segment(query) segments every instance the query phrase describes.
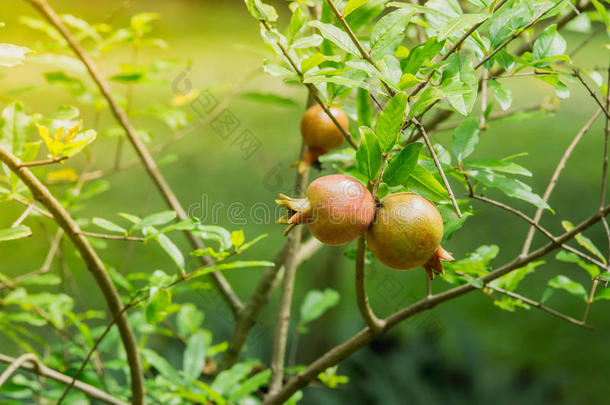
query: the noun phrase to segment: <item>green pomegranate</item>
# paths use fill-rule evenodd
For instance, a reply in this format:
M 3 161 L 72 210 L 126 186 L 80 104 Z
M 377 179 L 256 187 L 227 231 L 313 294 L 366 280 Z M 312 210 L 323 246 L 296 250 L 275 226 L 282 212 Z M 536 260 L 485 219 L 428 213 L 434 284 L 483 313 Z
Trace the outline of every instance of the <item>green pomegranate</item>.
M 343 175 L 329 175 L 318 178 L 310 184 L 306 191 L 306 198 L 296 199 L 280 194 L 280 199 L 275 201 L 279 205 L 289 209 L 289 214 L 281 218 L 279 222 L 291 224 L 286 233 L 290 231 L 296 224 L 306 224 L 313 236 L 322 242 L 329 245 L 343 245 L 350 242 L 363 235 L 374 219 L 376 207 L 376 203 L 370 192 L 358 181 L 351 177 Z
M 433 278 L 432 269 L 442 274 L 443 270 L 441 260 L 448 261 L 454 260 L 450 253 L 446 252 L 440 245 L 443 234 L 443 223 L 441 215 L 435 206 L 427 200 L 415 194 L 407 192 L 401 192 L 389 195 L 382 199 L 374 222 L 367 232 L 366 238 L 369 248 L 375 257 L 390 268 L 398 270 L 411 270 L 423 266 L 431 279 Z
M 307 167 L 317 161 L 318 157 L 341 145 L 344 141 L 344 137 L 342 133 L 329 116 L 325 112 L 320 105 L 316 104 L 309 108 L 304 114 L 301 121 L 301 134 L 307 147 L 305 154 L 299 165 L 299 170 L 302 171 Z M 349 127 L 348 117 L 340 107 L 330 106 L 329 111 L 341 126 L 347 131 Z

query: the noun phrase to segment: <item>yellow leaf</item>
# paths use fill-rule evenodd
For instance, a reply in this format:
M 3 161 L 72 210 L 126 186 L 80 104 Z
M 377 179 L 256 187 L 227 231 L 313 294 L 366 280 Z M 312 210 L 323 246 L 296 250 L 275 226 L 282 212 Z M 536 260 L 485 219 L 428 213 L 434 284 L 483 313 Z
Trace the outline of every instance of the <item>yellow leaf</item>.
M 73 182 L 78 180 L 78 173 L 72 168 L 64 168 L 50 172 L 46 176 L 46 180 L 52 182 Z

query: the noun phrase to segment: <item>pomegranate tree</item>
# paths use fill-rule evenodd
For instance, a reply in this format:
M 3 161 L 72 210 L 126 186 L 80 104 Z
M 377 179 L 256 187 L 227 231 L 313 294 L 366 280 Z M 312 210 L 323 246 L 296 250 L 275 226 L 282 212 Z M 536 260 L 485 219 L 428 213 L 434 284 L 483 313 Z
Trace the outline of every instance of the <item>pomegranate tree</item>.
M 292 224 L 285 233 L 290 231 L 296 224 L 306 224 L 313 236 L 322 242 L 329 245 L 342 245 L 350 242 L 363 235 L 374 219 L 376 207 L 375 200 L 368 190 L 360 182 L 353 178 L 345 175 L 329 175 L 318 178 L 310 184 L 306 191 L 306 198 L 296 199 L 280 194 L 280 199 L 275 201 L 279 205 L 289 209 L 289 214 L 283 217 L 280 222 Z
M 411 270 L 423 265 L 428 275 L 432 279 L 434 270 L 442 274 L 444 270 L 440 260 L 449 261 L 454 260 L 450 253 L 446 252 L 440 245 L 443 234 L 443 223 L 441 215 L 435 206 L 427 200 L 415 194 L 407 192 L 401 192 L 389 195 L 382 199 L 374 222 L 367 232 L 366 238 L 369 248 L 376 258 L 389 267 L 398 270 Z

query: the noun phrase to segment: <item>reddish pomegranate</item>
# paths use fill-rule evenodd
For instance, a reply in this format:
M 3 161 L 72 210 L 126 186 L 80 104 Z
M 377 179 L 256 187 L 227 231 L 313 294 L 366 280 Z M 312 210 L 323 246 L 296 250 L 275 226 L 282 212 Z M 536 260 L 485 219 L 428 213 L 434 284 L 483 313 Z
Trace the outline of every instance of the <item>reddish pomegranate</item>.
M 415 194 L 407 192 L 401 192 L 386 196 L 381 200 L 381 204 L 374 222 L 367 232 L 367 241 L 369 248 L 376 258 L 389 267 L 398 270 L 411 270 L 423 265 L 428 275 L 432 279 L 434 275 L 432 269 L 442 274 L 444 273 L 441 261 L 455 261 L 450 253 L 444 250 L 440 245 L 443 234 L 443 223 L 441 215 L 435 206 L 427 200 Z
M 312 164 L 317 161 L 318 157 L 341 145 L 344 141 L 344 137 L 342 133 L 329 116 L 325 112 L 320 105 L 316 104 L 308 109 L 303 116 L 301 122 L 301 133 L 307 148 L 302 161 L 299 166 L 299 170 L 303 170 Z M 338 107 L 331 106 L 329 109 L 331 113 L 340 125 L 347 131 L 349 126 L 348 118 L 344 111 Z
M 342 245 L 350 242 L 362 235 L 370 225 L 374 219 L 376 208 L 375 200 L 367 189 L 358 181 L 348 176 L 342 175 L 329 175 L 318 178 L 310 184 L 306 191 L 306 198 L 296 199 L 280 194 L 280 199 L 275 201 L 279 205 L 289 209 L 289 213 L 277 222 L 292 224 L 285 233 L 289 232 L 296 224 L 307 224 L 310 231 L 318 240 L 329 245 Z

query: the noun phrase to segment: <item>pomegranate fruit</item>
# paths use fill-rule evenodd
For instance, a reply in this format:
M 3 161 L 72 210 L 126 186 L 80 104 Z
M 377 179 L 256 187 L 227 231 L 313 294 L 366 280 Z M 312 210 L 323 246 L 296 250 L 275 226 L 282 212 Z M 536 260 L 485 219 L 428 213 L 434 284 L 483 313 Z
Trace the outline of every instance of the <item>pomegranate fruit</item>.
M 390 268 L 398 270 L 410 270 L 423 265 L 428 275 L 432 279 L 434 275 L 433 270 L 443 274 L 444 272 L 441 261 L 455 261 L 450 253 L 444 250 L 440 245 L 443 234 L 443 223 L 441 215 L 435 206 L 427 200 L 415 194 L 407 192 L 400 192 L 389 195 L 382 199 L 374 222 L 367 232 L 366 237 L 369 248 L 375 257 Z
M 304 141 L 307 147 L 303 160 L 299 164 L 299 170 L 303 171 L 306 167 L 310 166 L 317 161 L 318 157 L 341 145 L 344 140 L 344 136 L 340 130 L 322 108 L 320 105 L 316 104 L 308 109 L 303 116 L 301 122 L 301 133 Z M 347 131 L 349 126 L 348 118 L 344 111 L 338 107 L 330 106 L 329 110 L 338 123 Z
M 301 199 L 294 199 L 281 194 L 276 203 L 281 206 L 289 209 L 289 213 L 281 218 L 278 222 L 291 224 L 285 233 L 289 232 L 296 224 L 306 224 L 313 236 L 322 242 L 329 245 L 342 245 L 350 242 L 364 234 L 372 222 L 375 216 L 376 204 L 372 195 L 360 182 L 353 178 L 345 175 L 327 175 L 314 180 L 308 187 L 306 191 L 306 197 Z

